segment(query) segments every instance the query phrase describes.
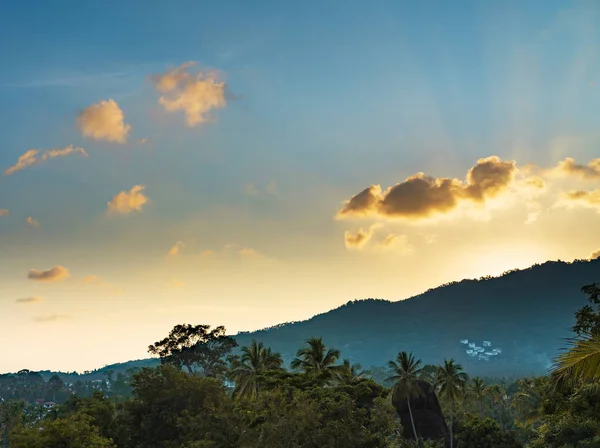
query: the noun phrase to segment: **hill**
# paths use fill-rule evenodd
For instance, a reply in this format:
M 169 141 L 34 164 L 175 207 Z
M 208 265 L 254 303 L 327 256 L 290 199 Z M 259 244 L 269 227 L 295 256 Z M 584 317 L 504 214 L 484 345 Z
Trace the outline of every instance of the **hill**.
M 238 334 L 236 338 L 240 345 L 248 345 L 252 339 L 259 340 L 290 360 L 307 337 L 322 336 L 327 345 L 341 349 L 342 355 L 365 366 L 384 365 L 401 350 L 411 351 L 425 363 L 441 363 L 443 359 L 453 357 L 471 374 L 490 376 L 543 373 L 564 345 L 564 338 L 572 336 L 570 329 L 574 323 L 574 312 L 587 303 L 587 298 L 581 291 L 582 286 L 600 281 L 600 259 L 591 261 L 579 260 L 569 263 L 558 261 L 535 265 L 527 269 L 510 271 L 500 276 L 449 283 L 402 301 L 394 302 L 373 299 L 354 301 L 305 321 L 286 324 L 255 332 Z M 460 341 L 472 343 L 481 353 L 466 352 L 472 348 Z M 500 349 L 501 353 L 492 354 L 493 347 Z
M 509 271 L 500 276 L 464 280 L 443 285 L 402 301 L 393 302 L 379 299 L 356 300 L 305 321 L 286 323 L 254 332 L 242 332 L 234 336 L 240 345 L 248 345 L 253 338 L 281 353 L 287 364 L 308 337 L 322 337 L 327 345 L 341 349 L 342 355 L 365 366 L 384 366 L 402 350 L 411 351 L 425 363 L 441 363 L 443 359 L 453 357 L 472 375 L 492 376 L 542 374 L 563 346 L 564 338 L 572 336 L 570 329 L 574 322 L 574 312 L 587 303 L 587 297 L 580 291 L 582 286 L 600 281 L 600 258 L 592 261 L 578 260 L 573 262 L 551 261 L 522 270 Z M 81 375 L 57 372 L 66 378 L 78 376 L 82 380 L 102 379 L 104 371 L 123 372 L 131 368 L 157 365 L 158 361 L 153 358 L 115 364 Z M 40 372 L 46 379 L 56 372 Z

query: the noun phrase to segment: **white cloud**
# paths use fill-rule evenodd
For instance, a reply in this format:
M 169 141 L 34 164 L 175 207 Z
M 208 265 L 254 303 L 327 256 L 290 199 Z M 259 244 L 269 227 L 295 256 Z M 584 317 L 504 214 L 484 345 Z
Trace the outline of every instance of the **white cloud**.
M 112 99 L 87 106 L 77 117 L 77 123 L 84 137 L 90 138 L 96 140 L 104 140 L 110 142 L 124 144 L 131 129 L 130 125 L 124 123 L 124 114 L 117 103 Z

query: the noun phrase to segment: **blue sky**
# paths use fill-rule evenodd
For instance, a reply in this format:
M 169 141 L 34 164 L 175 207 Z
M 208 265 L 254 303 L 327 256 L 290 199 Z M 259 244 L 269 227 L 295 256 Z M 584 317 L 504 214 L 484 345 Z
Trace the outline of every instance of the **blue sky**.
M 183 319 L 244 330 L 307 317 L 358 297 L 378 297 L 399 300 L 448 280 L 487 274 L 550 259 L 585 258 L 600 246 L 593 230 L 599 219 L 593 197 L 577 206 L 560 200 L 570 190 L 596 191 L 595 176 L 584 180 L 557 168 L 567 156 L 583 167 L 598 157 L 600 6 L 597 2 L 536 1 L 522 2 L 403 2 L 399 1 L 261 2 L 55 2 L 14 1 L 0 6 L 0 53 L 0 120 L 3 124 L 0 161 L 4 171 L 29 149 L 83 148 L 87 154 L 53 158 L 0 179 L 0 235 L 0 292 L 6 335 L 23 324 L 38 332 L 52 331 L 60 348 L 82 328 L 92 325 L 115 336 L 134 313 L 140 322 L 139 336 L 124 344 L 103 344 L 99 357 L 78 361 L 46 357 L 34 341 L 22 343 L 18 360 L 1 368 L 39 367 L 92 368 L 93 364 L 145 356 L 144 348 Z M 369 214 L 370 218 L 334 220 L 343 203 L 372 184 L 390 187 L 419 172 L 465 182 L 466 173 L 479 159 L 491 156 L 516 162 L 520 183 L 506 186 L 510 199 L 493 198 L 472 210 L 466 205 L 426 220 Z M 161 105 L 151 76 L 164 74 L 188 61 L 198 62 L 192 72 L 215 70 L 226 86 L 226 107 L 211 111 L 212 121 L 189 127 L 182 112 L 167 112 Z M 114 99 L 131 129 L 124 145 L 88 138 L 78 126 L 77 118 L 93 104 Z M 141 184 L 149 201 L 139 210 L 116 217 L 106 216 L 107 203 L 121 191 L 127 191 Z M 47 269 L 62 265 L 72 273 L 67 281 L 40 283 L 27 278 L 29 269 Z M 78 282 L 86 275 L 98 275 L 123 293 L 113 297 L 108 289 L 86 289 Z M 532 174 L 545 178 L 547 196 L 522 192 Z M 368 248 L 387 233 L 395 236 L 395 252 Z M 260 255 L 251 265 L 232 256 L 244 248 Z M 221 254 L 221 262 L 200 259 L 205 249 Z M 23 306 L 14 300 L 35 295 L 45 300 Z M 177 240 L 185 243 L 178 257 L 166 256 Z M 363 235 L 357 247 L 344 235 Z M 30 215 L 41 224 L 35 227 L 25 221 Z M 535 209 L 535 222 L 523 223 Z M 98 338 L 90 336 L 87 344 L 101 344 Z

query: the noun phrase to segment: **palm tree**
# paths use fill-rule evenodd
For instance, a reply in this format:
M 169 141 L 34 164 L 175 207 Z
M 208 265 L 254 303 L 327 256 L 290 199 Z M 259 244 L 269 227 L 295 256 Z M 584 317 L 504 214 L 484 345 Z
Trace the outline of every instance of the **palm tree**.
M 502 387 L 498 384 L 494 384 L 485 388 L 485 394 L 489 397 L 491 404 L 491 408 L 495 410 L 497 422 L 500 424 L 502 431 L 504 431 L 504 423 L 503 419 L 504 415 L 504 404 L 506 397 L 506 393 Z
M 340 351 L 336 349 L 327 349 L 321 338 L 309 338 L 306 342 L 307 346 L 298 351 L 295 359 L 291 363 L 292 369 L 299 369 L 305 372 L 322 372 L 331 375 L 340 366 L 334 366 L 340 356 Z
M 554 366 L 551 371 L 551 376 L 557 384 L 566 381 L 578 379 L 587 380 L 595 380 L 600 378 L 600 333 L 593 333 L 591 334 L 585 334 L 580 338 L 574 338 L 568 340 L 570 346 L 567 352 L 561 354 L 557 359 Z
M 252 398 L 258 396 L 259 384 L 259 377 L 266 372 L 281 369 L 282 361 L 280 353 L 273 353 L 270 348 L 265 348 L 262 342 L 257 342 L 253 339 L 249 347 L 242 347 L 242 356 L 232 364 L 231 373 L 236 383 L 236 387 L 234 391 L 234 395 L 239 396 L 248 396 Z
M 368 370 L 362 370 L 362 366 L 358 363 L 352 364 L 349 359 L 344 359 L 341 365 L 340 364 L 334 373 L 335 379 L 338 383 L 345 384 L 350 384 L 367 376 L 372 373 Z
M 447 399 L 450 405 L 450 448 L 453 448 L 453 410 L 455 401 L 463 397 L 468 380 L 468 376 L 463 370 L 462 366 L 454 361 L 454 359 L 445 360 L 443 366 L 439 367 L 436 380 L 436 387 L 437 385 L 441 397 Z
M 519 387 L 519 391 L 514 396 L 513 406 L 525 420 L 527 424 L 532 424 L 540 417 L 542 400 L 542 389 L 544 385 L 544 379 L 542 378 L 528 379 L 530 378 L 525 378 L 518 381 Z
M 483 407 L 485 396 L 485 392 L 486 386 L 484 381 L 479 377 L 475 377 L 471 379 L 471 384 L 469 392 L 473 398 L 475 398 L 479 403 L 480 411 L 480 415 L 483 419 L 484 415 Z
M 412 354 L 403 351 L 398 354 L 396 361 L 389 361 L 388 365 L 393 374 L 385 380 L 393 383 L 392 394 L 397 394 L 401 397 L 407 399 L 408 408 L 415 440 L 419 440 L 418 439 L 410 402 L 410 398 L 422 395 L 422 391 L 417 382 L 422 371 L 421 364 L 421 360 L 417 360 Z

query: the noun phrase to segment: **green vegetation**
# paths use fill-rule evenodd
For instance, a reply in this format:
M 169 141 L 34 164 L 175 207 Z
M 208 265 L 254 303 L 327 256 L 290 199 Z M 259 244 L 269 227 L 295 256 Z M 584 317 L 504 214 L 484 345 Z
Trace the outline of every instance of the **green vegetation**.
M 402 351 L 388 362 L 388 369 L 374 368 L 368 373 L 346 358 L 340 363 L 341 352 L 318 338 L 310 338 L 298 349 L 290 370 L 285 368 L 281 356 L 256 340 L 233 354 L 234 345 L 221 326 L 211 332 L 208 326 L 179 325 L 162 341 L 149 347 L 161 357 L 161 365 L 116 373 L 105 369 L 102 379 L 76 385 L 53 375 L 46 380 L 38 373 L 25 370 L 0 377 L 0 446 L 15 448 L 278 448 L 283 446 L 309 448 L 333 447 L 346 448 L 454 447 L 467 448 L 555 448 L 600 446 L 600 370 L 595 349 L 588 349 L 600 333 L 598 285 L 584 287 L 591 303 L 575 313 L 575 338 L 569 350 L 558 357 L 555 366 L 548 375 L 515 379 L 468 377 L 462 366 L 450 357 L 440 365 L 425 364 L 412 353 Z M 424 440 L 423 411 L 416 403 L 422 402 L 423 384 L 428 384 L 439 398 L 447 427 L 446 440 Z M 410 417 L 401 421 L 398 417 L 397 399 L 406 400 Z M 373 378 L 387 379 L 391 389 L 377 382 Z M 43 400 L 61 403 L 44 408 Z

